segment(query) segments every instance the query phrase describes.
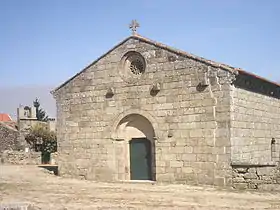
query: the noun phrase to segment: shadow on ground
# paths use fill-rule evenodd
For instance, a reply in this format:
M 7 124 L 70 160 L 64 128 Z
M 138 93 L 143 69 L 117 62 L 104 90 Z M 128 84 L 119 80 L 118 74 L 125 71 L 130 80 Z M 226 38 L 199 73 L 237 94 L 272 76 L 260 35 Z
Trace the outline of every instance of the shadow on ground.
M 56 175 L 58 175 L 58 166 L 56 165 L 40 165 L 37 167 L 42 168 L 43 168 L 54 173 Z

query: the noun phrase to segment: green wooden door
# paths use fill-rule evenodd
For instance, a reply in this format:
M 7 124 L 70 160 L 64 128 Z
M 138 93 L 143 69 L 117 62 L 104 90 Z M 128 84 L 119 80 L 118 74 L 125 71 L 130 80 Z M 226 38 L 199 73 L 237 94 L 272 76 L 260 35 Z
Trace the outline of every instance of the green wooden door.
M 137 139 L 132 139 L 130 142 L 130 166 L 131 180 L 152 180 L 151 167 L 151 144 L 149 140 L 145 138 L 135 138 Z

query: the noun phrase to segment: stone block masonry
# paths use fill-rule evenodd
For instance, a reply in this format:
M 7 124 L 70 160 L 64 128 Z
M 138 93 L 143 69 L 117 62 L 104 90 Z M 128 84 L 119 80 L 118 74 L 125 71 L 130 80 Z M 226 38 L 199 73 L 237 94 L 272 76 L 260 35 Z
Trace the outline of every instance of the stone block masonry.
M 243 164 L 245 165 L 237 165 L 233 166 L 233 187 L 237 189 L 257 189 L 271 191 L 280 191 L 280 168 L 274 165 L 247 165 Z
M 152 180 L 167 182 L 197 184 L 206 184 L 224 186 L 232 186 L 234 177 L 233 173 L 232 162 L 260 163 L 277 162 L 279 150 L 279 133 L 278 124 L 279 100 L 271 97 L 265 96 L 238 88 L 233 83 L 236 78 L 236 74 L 225 67 L 208 62 L 150 42 L 138 37 L 131 37 L 114 48 L 63 85 L 54 92 L 57 104 L 58 165 L 60 175 L 105 181 L 122 180 L 130 180 L 132 167 L 130 147 L 133 138 L 147 138 L 151 144 L 151 151 L 150 168 Z M 270 140 L 273 136 L 276 140 L 272 161 Z M 265 116 L 268 123 L 256 116 Z
M 230 171 L 229 136 L 229 122 L 230 105 L 229 95 L 222 92 L 229 90 L 230 85 L 229 81 L 234 78 L 230 73 L 178 55 L 148 44 L 139 40 L 131 39 L 111 52 L 95 64 L 89 67 L 85 72 L 61 89 L 57 95 L 58 107 L 58 125 L 59 157 L 60 173 L 77 176 L 83 176 L 93 179 L 130 179 L 125 175 L 125 165 L 120 164 L 127 161 L 117 156 L 126 156 L 123 148 L 121 154 L 116 154 L 118 146 L 111 137 L 115 130 L 116 118 L 124 113 L 140 114 L 145 117 L 151 116 L 155 120 L 151 122 L 156 134 L 154 144 L 156 150 L 155 154 L 156 180 L 160 181 L 181 182 L 212 184 L 216 183 L 224 185 L 231 180 Z M 132 50 L 141 53 L 147 61 L 146 72 L 138 78 L 129 78 L 123 73 L 125 69 L 119 67 L 119 63 L 125 53 Z M 198 91 L 197 86 L 206 76 L 210 78 L 212 84 L 204 91 Z M 161 84 L 159 93 L 155 96 L 150 95 L 150 89 L 156 82 Z M 104 97 L 109 86 L 115 90 L 115 95 L 111 98 Z M 121 171 L 119 167 L 124 167 Z
M 21 165 L 37 165 L 41 164 L 41 152 L 33 152 L 17 151 L 13 151 L 5 150 L 7 151 L 3 151 L 0 156 L 0 164 L 4 164 Z
M 5 123 L 0 122 L 0 152 L 1 152 L 5 150 L 17 150 L 21 148 L 21 147 L 20 143 L 18 139 L 19 135 L 19 133 L 16 129 L 12 128 L 11 127 L 4 124 Z
M 277 92 L 277 88 L 272 88 L 274 85 L 261 80 L 257 78 L 250 78 L 241 74 L 237 79 L 234 87 L 231 92 L 232 101 L 231 116 L 231 163 L 233 167 L 233 187 L 241 189 L 280 190 L 280 183 L 279 179 L 280 175 L 279 168 L 280 142 L 280 103 L 279 96 L 275 95 Z M 268 95 L 264 93 L 268 91 Z M 251 85 L 245 85 L 246 83 Z
M 231 158 L 232 162 L 242 162 L 256 165 L 257 164 L 264 165 L 271 162 L 279 161 L 280 147 L 280 100 L 276 98 L 271 97 L 239 88 L 235 88 L 232 92 L 232 100 L 231 125 L 231 137 L 232 153 Z

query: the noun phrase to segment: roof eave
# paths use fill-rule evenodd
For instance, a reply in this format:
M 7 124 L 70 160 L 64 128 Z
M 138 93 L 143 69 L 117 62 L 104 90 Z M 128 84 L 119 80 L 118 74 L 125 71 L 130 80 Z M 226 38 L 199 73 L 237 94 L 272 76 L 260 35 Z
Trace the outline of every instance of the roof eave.
M 49 92 L 53 95 L 57 92 L 55 91 L 57 91 L 64 86 L 69 82 L 74 79 L 74 78 L 78 76 L 91 66 L 98 62 L 100 60 L 111 52 L 119 46 L 121 45 L 131 38 L 136 37 L 134 36 L 130 36 L 128 37 L 122 41 L 120 42 L 108 51 L 99 57 L 91 63 L 84 68 L 79 72 L 66 81 L 56 88 L 53 90 Z

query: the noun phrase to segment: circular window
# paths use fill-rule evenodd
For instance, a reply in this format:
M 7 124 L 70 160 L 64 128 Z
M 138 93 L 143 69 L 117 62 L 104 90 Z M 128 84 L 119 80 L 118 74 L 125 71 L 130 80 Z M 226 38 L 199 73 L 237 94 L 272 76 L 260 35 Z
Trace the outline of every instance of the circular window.
M 129 83 L 133 83 L 140 79 L 144 74 L 146 70 L 146 63 L 145 59 L 139 52 L 133 51 L 129 51 L 122 57 L 120 62 L 118 66 L 119 70 L 119 72 L 124 81 L 128 82 Z
M 145 69 L 145 61 L 143 57 L 139 53 L 135 52 L 131 52 L 126 56 L 125 63 L 125 68 L 135 75 L 140 75 L 144 73 Z
M 137 59 L 133 60 L 130 64 L 130 69 L 133 74 L 138 75 L 143 73 L 144 71 L 144 65 L 141 60 Z

